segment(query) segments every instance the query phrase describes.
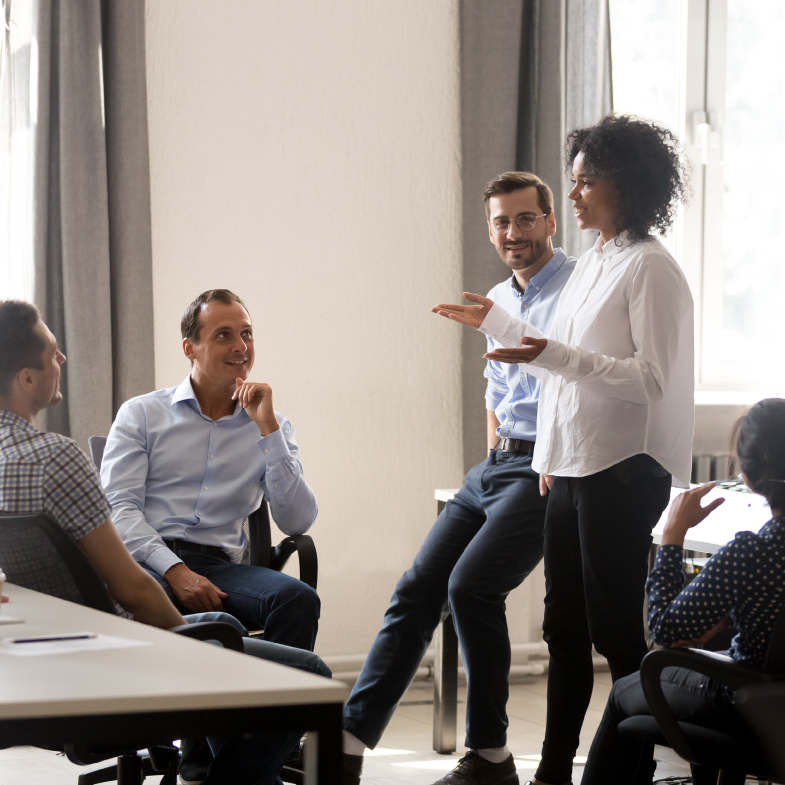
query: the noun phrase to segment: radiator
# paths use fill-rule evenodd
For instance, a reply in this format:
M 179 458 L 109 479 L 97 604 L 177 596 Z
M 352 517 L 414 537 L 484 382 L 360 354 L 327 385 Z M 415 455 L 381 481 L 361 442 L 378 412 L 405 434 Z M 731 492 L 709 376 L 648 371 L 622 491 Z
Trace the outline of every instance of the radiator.
M 731 458 L 729 454 L 722 454 L 718 455 L 705 455 L 693 456 L 691 482 L 700 484 L 715 480 L 719 481 L 729 479 L 730 477 L 730 470 Z

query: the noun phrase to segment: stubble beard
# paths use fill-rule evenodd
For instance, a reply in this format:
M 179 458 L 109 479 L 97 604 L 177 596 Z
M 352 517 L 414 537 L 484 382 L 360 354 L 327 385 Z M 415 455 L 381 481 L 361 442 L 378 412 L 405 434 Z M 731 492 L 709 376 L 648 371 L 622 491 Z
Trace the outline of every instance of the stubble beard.
M 502 255 L 502 259 L 509 268 L 513 270 L 524 270 L 529 267 L 538 263 L 547 249 L 547 241 L 539 238 L 531 241 L 530 249 L 527 256 L 519 258 L 513 257 L 509 260 Z

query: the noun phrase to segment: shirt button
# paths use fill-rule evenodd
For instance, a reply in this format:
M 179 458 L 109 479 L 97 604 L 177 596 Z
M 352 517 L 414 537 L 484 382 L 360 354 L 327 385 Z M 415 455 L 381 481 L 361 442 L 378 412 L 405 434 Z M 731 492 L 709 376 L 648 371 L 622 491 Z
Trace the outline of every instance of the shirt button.
M 540 287 L 535 287 L 537 292 L 538 291 L 540 290 Z
M 217 422 L 214 422 L 213 425 L 213 427 L 217 427 Z
M 274 484 L 274 489 L 278 489 L 279 485 L 278 484 Z
M 212 459 L 215 457 L 213 456 L 215 455 L 211 454 L 209 455 L 210 459 Z
M 270 452 L 271 451 L 267 448 L 266 447 L 264 451 L 266 454 Z
M 208 490 L 208 487 L 206 486 L 204 486 L 204 490 Z

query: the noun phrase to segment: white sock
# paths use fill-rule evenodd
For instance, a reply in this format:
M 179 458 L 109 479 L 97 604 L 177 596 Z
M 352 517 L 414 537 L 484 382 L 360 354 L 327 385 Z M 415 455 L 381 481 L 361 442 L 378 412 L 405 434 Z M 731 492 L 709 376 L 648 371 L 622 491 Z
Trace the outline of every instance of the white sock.
M 483 758 L 494 764 L 499 764 L 506 760 L 511 754 L 506 744 L 504 747 L 498 748 L 488 748 L 475 750 Z
M 343 753 L 356 756 L 363 756 L 366 749 L 366 745 L 353 735 L 344 730 L 343 733 Z

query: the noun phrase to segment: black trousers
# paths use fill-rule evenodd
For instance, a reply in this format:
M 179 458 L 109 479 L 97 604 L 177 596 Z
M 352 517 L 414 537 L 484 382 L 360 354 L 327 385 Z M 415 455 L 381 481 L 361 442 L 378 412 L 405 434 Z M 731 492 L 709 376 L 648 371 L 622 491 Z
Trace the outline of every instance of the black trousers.
M 592 745 L 587 764 L 581 781 L 582 785 L 651 785 L 655 765 L 653 759 L 653 745 L 617 733 L 618 724 L 628 717 L 651 714 L 643 690 L 638 672 L 618 680 L 613 687 L 600 725 Z M 696 672 L 681 668 L 666 668 L 661 677 L 664 694 L 677 719 L 739 736 L 747 736 L 747 729 L 733 706 L 732 693 L 723 685 Z M 696 784 L 705 775 L 705 781 L 716 783 L 718 772 L 693 767 L 693 779 Z
M 636 456 L 604 471 L 580 478 L 556 477 L 549 495 L 544 532 L 544 560 L 546 583 L 544 634 L 550 652 L 546 730 L 537 779 L 556 785 L 571 781 L 573 759 L 577 751 L 580 731 L 593 689 L 592 645 L 608 660 L 614 681 L 637 671 L 647 651 L 643 626 L 644 591 L 653 529 L 669 501 L 671 477 L 649 456 Z

